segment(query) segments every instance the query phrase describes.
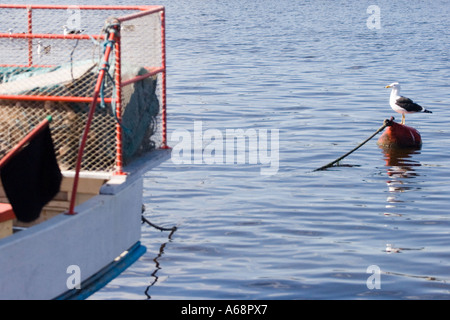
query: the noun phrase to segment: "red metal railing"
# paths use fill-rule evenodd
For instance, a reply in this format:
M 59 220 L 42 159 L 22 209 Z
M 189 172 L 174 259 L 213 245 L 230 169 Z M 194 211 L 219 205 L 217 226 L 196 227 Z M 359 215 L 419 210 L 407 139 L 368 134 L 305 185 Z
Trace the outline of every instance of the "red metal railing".
M 169 147 L 167 144 L 167 130 L 166 105 L 166 53 L 165 22 L 165 13 L 164 9 L 161 13 L 161 38 L 162 44 L 161 48 L 162 52 L 161 51 L 162 61 L 162 68 L 165 70 L 162 73 L 162 106 L 163 104 L 162 113 L 162 122 L 163 128 L 162 132 L 163 136 L 163 143 L 162 148 L 169 149 Z
M 120 30 L 115 30 L 119 36 L 115 39 L 115 66 L 116 64 L 115 72 L 116 94 L 116 103 L 115 101 L 116 109 L 116 115 L 117 119 L 116 128 L 116 175 L 124 175 L 123 169 L 122 148 L 122 128 L 120 124 L 122 121 L 122 114 L 121 110 L 122 94 L 121 68 L 121 56 L 120 33 L 119 35 Z
M 100 70 L 98 78 L 95 87 L 94 92 L 94 96 L 91 103 L 87 120 L 86 124 L 81 141 L 78 154 L 75 171 L 75 176 L 73 185 L 70 205 L 68 214 L 75 214 L 74 210 L 79 178 L 79 174 L 81 169 L 82 158 L 88 135 L 90 127 L 97 103 L 97 100 L 99 96 L 103 80 L 105 76 L 106 68 L 107 67 L 106 62 L 109 61 L 109 57 L 113 48 L 111 46 L 107 46 L 105 50 L 104 57 L 104 62 Z M 108 41 L 116 42 L 119 37 L 119 33 L 120 31 L 118 27 L 114 27 L 115 29 L 110 34 Z M 121 137 L 118 137 L 118 141 L 119 141 L 121 145 Z
M 116 103 L 116 115 L 119 121 L 116 125 L 116 170 L 113 174 L 123 175 L 122 144 L 122 130 L 120 123 L 122 112 L 121 108 L 122 88 L 133 83 L 161 73 L 161 107 L 162 139 L 161 148 L 169 148 L 167 144 L 166 93 L 166 69 L 165 8 L 161 6 L 111 6 L 81 5 L 76 7 L 82 10 L 119 10 L 140 11 L 116 18 L 120 23 L 151 14 L 160 13 L 161 27 L 161 66 L 146 66 L 147 74 L 134 77 L 123 82 L 121 78 L 121 58 L 120 27 L 109 34 L 109 41 L 114 42 L 115 60 L 115 88 L 116 92 L 115 101 L 111 98 L 103 98 L 104 103 Z M 75 214 L 74 210 L 82 159 L 87 137 L 96 106 L 100 102 L 99 95 L 102 81 L 105 74 L 106 64 L 100 70 L 94 90 L 93 97 L 71 96 L 11 95 L 0 94 L 0 99 L 7 100 L 44 101 L 81 102 L 90 103 L 89 112 L 78 152 L 70 206 L 68 214 Z M 33 10 L 40 9 L 47 9 L 66 10 L 74 6 L 64 5 L 26 5 L 0 4 L 0 9 L 27 9 L 27 33 L 20 34 L 16 33 L 0 33 L 0 38 L 23 39 L 28 39 L 28 65 L 0 64 L 0 67 L 54 67 L 50 65 L 35 65 L 33 59 L 32 39 L 41 39 L 106 40 L 104 35 L 70 34 L 33 34 Z M 103 61 L 108 61 L 112 48 L 108 46 L 105 50 Z

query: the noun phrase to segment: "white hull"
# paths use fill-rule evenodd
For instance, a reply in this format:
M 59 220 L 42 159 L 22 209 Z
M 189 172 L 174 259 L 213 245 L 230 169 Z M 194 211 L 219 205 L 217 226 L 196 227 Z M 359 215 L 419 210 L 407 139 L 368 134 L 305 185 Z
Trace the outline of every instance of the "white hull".
M 141 216 L 142 210 L 143 174 L 151 168 L 166 160 L 169 155 L 169 150 L 158 150 L 151 153 L 151 157 L 138 160 L 123 171 L 130 173 L 126 176 L 118 176 L 114 177 L 100 189 L 100 194 L 77 206 L 75 215 L 60 214 L 37 225 L 16 233 L 0 240 L 0 299 L 51 299 L 56 298 L 70 289 L 76 276 L 69 267 L 74 266 L 78 267 L 81 281 L 88 279 L 112 262 L 122 253 L 140 241 L 141 232 Z

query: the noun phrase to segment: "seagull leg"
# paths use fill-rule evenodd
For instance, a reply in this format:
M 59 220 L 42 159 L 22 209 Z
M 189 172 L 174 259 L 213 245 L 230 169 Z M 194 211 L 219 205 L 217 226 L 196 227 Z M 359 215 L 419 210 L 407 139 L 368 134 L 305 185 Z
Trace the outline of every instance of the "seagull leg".
M 401 124 L 403 124 L 404 126 L 405 122 L 405 116 L 406 115 L 402 114 L 402 119 Z

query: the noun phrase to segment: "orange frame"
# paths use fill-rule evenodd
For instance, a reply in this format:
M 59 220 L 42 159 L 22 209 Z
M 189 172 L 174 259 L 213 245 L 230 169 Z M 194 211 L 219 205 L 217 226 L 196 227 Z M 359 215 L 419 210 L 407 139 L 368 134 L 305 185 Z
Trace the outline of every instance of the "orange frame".
M 82 10 L 122 10 L 139 11 L 117 18 L 120 23 L 126 21 L 143 16 L 160 12 L 161 30 L 161 66 L 157 67 L 146 66 L 149 73 L 122 82 L 120 70 L 121 62 L 120 53 L 120 35 L 114 39 L 115 41 L 114 47 L 116 64 L 115 74 L 116 94 L 116 114 L 119 118 L 120 123 L 121 111 L 121 88 L 143 79 L 153 76 L 157 74 L 161 74 L 161 81 L 162 91 L 161 95 L 162 149 L 168 149 L 167 141 L 166 96 L 166 54 L 165 21 L 165 8 L 162 6 L 109 6 L 81 5 L 76 7 Z M 32 25 L 33 10 L 42 9 L 49 9 L 66 10 L 72 7 L 71 5 L 28 5 L 0 4 L 0 9 L 18 9 L 27 10 L 27 18 L 28 26 L 27 33 L 20 34 L 0 33 L 0 38 L 13 38 L 28 39 L 28 65 L 22 65 L 0 64 L 0 67 L 45 67 L 43 65 L 33 65 L 32 39 L 88 39 L 93 38 L 97 40 L 105 40 L 106 36 L 102 35 L 71 34 L 67 35 L 57 34 L 33 34 Z M 81 140 L 76 169 L 70 208 L 68 214 L 74 214 L 74 206 L 84 145 L 96 105 L 100 102 L 96 89 L 93 97 L 53 96 L 21 95 L 0 95 L 0 99 L 7 100 L 48 101 L 78 102 L 91 103 L 89 114 L 82 140 Z M 113 174 L 120 175 L 124 175 L 122 159 L 122 129 L 119 123 L 116 126 L 116 170 Z M 113 103 L 112 98 L 104 98 L 105 103 Z M 100 70 L 99 79 L 104 75 L 104 70 Z

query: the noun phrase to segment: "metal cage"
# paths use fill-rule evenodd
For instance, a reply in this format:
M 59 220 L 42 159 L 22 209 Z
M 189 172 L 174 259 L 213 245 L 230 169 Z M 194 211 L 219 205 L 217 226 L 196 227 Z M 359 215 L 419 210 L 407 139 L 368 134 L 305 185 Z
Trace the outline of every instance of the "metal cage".
M 123 166 L 141 152 L 157 148 L 166 148 L 166 77 L 165 54 L 165 11 L 163 6 L 71 6 L 31 5 L 0 5 L 0 18 L 3 22 L 0 39 L 0 157 L 5 154 L 46 116 L 51 115 L 53 120 L 50 126 L 59 166 L 63 170 L 77 170 L 77 160 L 81 171 L 106 171 L 121 175 Z

